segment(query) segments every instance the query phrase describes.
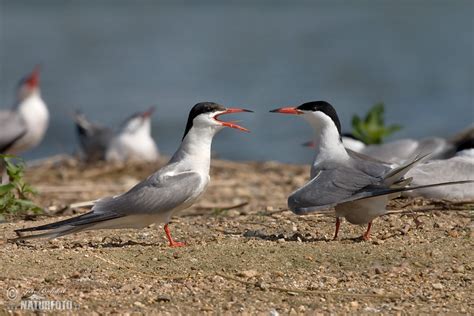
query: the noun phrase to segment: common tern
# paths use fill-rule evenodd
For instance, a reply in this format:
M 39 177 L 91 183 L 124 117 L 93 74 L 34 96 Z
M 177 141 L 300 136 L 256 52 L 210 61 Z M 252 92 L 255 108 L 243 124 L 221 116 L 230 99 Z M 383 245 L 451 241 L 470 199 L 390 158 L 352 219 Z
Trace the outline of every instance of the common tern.
M 85 160 L 91 162 L 101 160 L 105 160 L 105 154 L 108 146 L 113 136 L 113 130 L 108 127 L 89 121 L 85 115 L 80 112 L 75 112 L 74 118 L 76 129 L 81 151 L 81 154 Z
M 19 82 L 17 90 L 16 100 L 11 110 L 0 111 L 0 154 L 20 154 L 38 145 L 41 141 L 47 129 L 49 120 L 49 114 L 48 109 L 41 96 L 39 84 L 40 78 L 38 65 L 31 73 Z M 0 172 L 2 168 L 0 165 Z
M 158 160 L 159 156 L 158 148 L 151 135 L 151 116 L 154 111 L 154 107 L 152 107 L 146 111 L 134 114 L 127 119 L 124 122 L 117 133 L 111 139 L 106 149 L 105 158 L 108 161 L 122 162 L 127 161 L 146 161 L 150 162 Z
M 165 223 L 164 228 L 170 246 L 175 247 L 185 245 L 173 240 L 168 227 L 171 217 L 175 212 L 188 208 L 203 194 L 210 180 L 209 174 L 211 155 L 211 145 L 214 135 L 225 127 L 235 128 L 244 131 L 249 131 L 233 122 L 227 122 L 219 120 L 220 115 L 242 112 L 251 112 L 253 111 L 237 108 L 228 108 L 212 102 L 197 103 L 190 111 L 181 145 L 166 165 L 127 192 L 117 196 L 104 198 L 97 201 L 90 212 L 73 218 L 36 227 L 15 230 L 19 237 L 14 240 L 22 240 L 40 237 L 54 238 L 86 230 L 122 228 L 142 228 L 154 223 Z M 25 232 L 46 231 L 48 232 L 25 236 Z
M 363 236 L 364 241 L 369 239 L 372 222 L 375 218 L 386 213 L 386 205 L 389 199 L 394 197 L 403 191 L 436 186 L 463 183 L 470 183 L 474 181 L 460 181 L 413 186 L 409 186 L 411 179 L 404 177 L 408 171 L 420 162 L 427 155 L 422 155 L 411 159 L 400 166 L 395 167 L 362 154 L 346 149 L 341 141 L 341 125 L 335 109 L 327 102 L 323 101 L 307 102 L 297 107 L 288 107 L 276 109 L 269 112 L 300 115 L 308 121 L 315 131 L 315 156 L 311 171 L 311 180 L 306 184 L 291 194 L 288 199 L 288 206 L 295 214 L 300 215 L 335 207 L 336 215 L 336 228 L 334 238 L 337 238 L 341 217 L 346 218 L 350 223 L 359 225 L 368 224 L 367 230 Z

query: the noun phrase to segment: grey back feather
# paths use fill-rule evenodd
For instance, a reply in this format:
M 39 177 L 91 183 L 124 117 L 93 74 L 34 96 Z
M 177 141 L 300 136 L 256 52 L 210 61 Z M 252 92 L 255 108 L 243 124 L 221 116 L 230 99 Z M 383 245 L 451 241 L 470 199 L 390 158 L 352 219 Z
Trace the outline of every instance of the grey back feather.
M 165 213 L 175 209 L 196 195 L 196 189 L 199 188 L 203 180 L 199 173 L 189 171 L 171 175 L 166 175 L 154 174 L 125 193 L 116 197 L 109 197 L 98 201 L 91 210 L 100 213 L 109 212 L 113 212 L 124 215 L 150 214 Z M 159 173 L 164 174 L 161 169 Z
M 24 122 L 20 116 L 15 112 L 6 111 L 2 111 L 0 114 L 0 153 L 4 153 L 19 139 L 27 132 L 26 126 Z

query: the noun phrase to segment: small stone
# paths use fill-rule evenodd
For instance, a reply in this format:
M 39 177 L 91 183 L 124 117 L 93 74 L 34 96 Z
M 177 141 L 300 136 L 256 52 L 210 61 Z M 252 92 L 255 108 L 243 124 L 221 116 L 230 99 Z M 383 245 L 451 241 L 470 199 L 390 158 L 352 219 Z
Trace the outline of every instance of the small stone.
M 380 267 L 376 267 L 375 269 L 375 273 L 378 274 L 382 274 L 383 272 L 381 268 Z
M 234 218 L 240 216 L 240 211 L 236 210 L 228 210 L 226 213 L 227 216 L 230 217 Z
M 256 285 L 258 288 L 264 291 L 268 289 L 268 285 L 266 283 L 262 282 L 258 282 Z
M 280 314 L 275 309 L 271 309 L 273 310 L 270 310 L 269 315 L 272 316 L 279 316 Z
M 170 302 L 171 300 L 172 299 L 168 296 L 163 295 L 161 296 L 160 296 L 156 298 L 156 302 Z
M 246 270 L 238 273 L 237 276 L 241 277 L 250 278 L 258 276 L 260 274 L 255 270 Z
M 437 290 L 441 290 L 445 287 L 440 283 L 434 283 L 433 282 L 432 287 Z
M 351 309 L 352 308 L 356 308 L 360 305 L 359 304 L 357 301 L 354 301 L 350 302 Z
M 385 290 L 383 289 L 377 288 L 379 289 L 373 289 L 373 293 L 377 295 L 383 295 L 385 294 Z
M 80 277 L 80 273 L 77 271 L 76 271 L 72 273 L 71 278 L 78 279 Z
M 465 267 L 462 265 L 458 266 L 454 266 L 453 268 L 453 271 L 457 273 L 464 273 L 465 271 Z
M 145 305 L 142 303 L 138 301 L 137 301 L 132 304 L 135 306 L 141 308 L 145 308 Z
M 448 233 L 450 237 L 455 238 L 459 237 L 459 235 L 458 231 L 454 230 L 450 230 L 452 231 L 448 231 L 450 232 Z

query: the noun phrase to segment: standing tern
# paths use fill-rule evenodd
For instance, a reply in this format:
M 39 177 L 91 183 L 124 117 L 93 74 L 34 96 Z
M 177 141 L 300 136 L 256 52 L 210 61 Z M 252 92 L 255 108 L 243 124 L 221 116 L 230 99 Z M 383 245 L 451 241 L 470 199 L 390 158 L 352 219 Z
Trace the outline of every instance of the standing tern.
M 341 125 L 335 109 L 327 102 L 323 101 L 307 102 L 297 107 L 288 107 L 276 109 L 269 112 L 300 115 L 308 121 L 315 131 L 315 156 L 311 171 L 311 179 L 308 183 L 291 194 L 288 199 L 288 206 L 295 214 L 300 215 L 335 207 L 336 213 L 336 228 L 334 238 L 337 238 L 340 225 L 340 217 L 346 218 L 350 223 L 359 225 L 368 224 L 367 230 L 363 236 L 364 241 L 369 239 L 372 222 L 375 218 L 386 213 L 386 205 L 389 199 L 396 197 L 398 193 L 404 191 L 450 184 L 469 183 L 474 181 L 461 181 L 414 186 L 410 187 L 411 178 L 404 178 L 407 172 L 421 161 L 426 155 L 411 159 L 399 167 L 395 167 L 345 148 L 341 139 Z
M 166 165 L 125 193 L 117 196 L 104 198 L 97 201 L 90 212 L 73 218 L 36 227 L 15 230 L 19 237 L 14 240 L 22 240 L 40 237 L 54 238 L 81 231 L 97 229 L 130 228 L 142 228 L 154 223 L 165 223 L 164 228 L 170 246 L 176 248 L 185 244 L 172 240 L 168 226 L 172 215 L 176 212 L 190 207 L 204 192 L 210 180 L 209 174 L 211 155 L 211 145 L 214 135 L 225 127 L 235 128 L 244 131 L 249 131 L 233 122 L 227 122 L 219 120 L 220 116 L 226 114 L 253 111 L 236 108 L 228 108 L 212 102 L 197 103 L 190 112 L 181 145 Z M 46 231 L 48 232 L 25 236 L 24 232 Z
M 159 156 L 158 148 L 151 135 L 151 116 L 154 111 L 154 107 L 152 107 L 146 111 L 134 114 L 124 121 L 120 129 L 109 142 L 105 155 L 105 159 L 108 161 L 122 162 L 127 161 L 145 161 L 150 162 L 158 160 Z
M 32 148 L 40 143 L 47 129 L 49 120 L 49 113 L 46 105 L 41 96 L 39 84 L 39 67 L 37 66 L 31 73 L 20 81 L 18 85 L 15 104 L 11 110 L 0 111 L 0 154 L 19 154 Z M 0 172 L 2 168 L 0 165 Z

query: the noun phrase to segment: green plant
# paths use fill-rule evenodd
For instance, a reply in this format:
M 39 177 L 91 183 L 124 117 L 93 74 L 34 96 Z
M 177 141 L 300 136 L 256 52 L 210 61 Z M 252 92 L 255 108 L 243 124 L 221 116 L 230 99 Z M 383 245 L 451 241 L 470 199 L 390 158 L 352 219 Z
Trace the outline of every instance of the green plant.
M 402 127 L 401 125 L 393 124 L 395 125 L 385 126 L 384 117 L 384 103 L 378 103 L 373 106 L 369 111 L 363 120 L 357 115 L 354 115 L 352 119 L 352 134 L 358 139 L 369 145 L 370 144 L 381 144 L 384 138 L 388 136 L 401 129 Z
M 31 201 L 30 197 L 37 194 L 37 193 L 32 186 L 25 182 L 24 177 L 24 173 L 25 165 L 23 161 L 10 155 L 0 155 L 0 163 L 3 161 L 7 174 L 10 180 L 10 182 L 6 184 L 0 185 L 0 217 L 3 217 L 3 215 L 25 213 L 29 211 L 36 213 L 42 212 L 44 210 Z

